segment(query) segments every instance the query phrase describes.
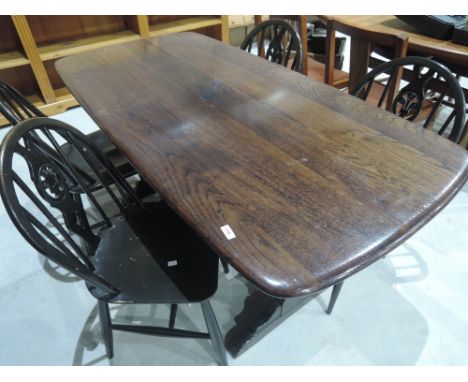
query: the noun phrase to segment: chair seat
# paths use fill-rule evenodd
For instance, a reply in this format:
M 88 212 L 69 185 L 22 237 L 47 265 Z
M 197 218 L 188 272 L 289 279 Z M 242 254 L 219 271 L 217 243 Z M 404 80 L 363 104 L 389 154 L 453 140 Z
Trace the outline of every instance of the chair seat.
M 308 77 L 320 82 L 325 82 L 325 64 L 319 62 L 315 60 L 308 56 L 307 61 L 307 65 L 308 71 L 307 75 Z M 347 86 L 349 79 L 349 73 L 343 71 L 338 69 L 334 69 L 334 82 L 333 86 L 338 88 L 342 88 Z
M 113 145 L 103 132 L 98 130 L 87 135 L 87 136 L 110 161 L 123 177 L 126 178 L 137 173 L 136 171 L 126 157 L 119 151 L 115 145 Z M 77 151 L 75 147 L 68 143 L 67 143 L 62 146 L 67 156 L 71 159 L 73 164 L 89 173 L 88 168 L 82 157 Z M 107 182 L 112 183 L 112 181 L 108 175 L 104 172 L 104 178 Z
M 113 227 L 100 232 L 101 239 L 98 249 L 90 259 L 95 268 L 95 273 L 119 289 L 122 293 L 110 299 L 104 297 L 94 288 L 87 286 L 94 297 L 112 303 L 183 303 L 203 301 L 213 295 L 217 289 L 218 275 L 218 255 L 163 202 L 146 203 L 146 211 L 131 212 L 126 218 L 120 217 L 112 219 Z

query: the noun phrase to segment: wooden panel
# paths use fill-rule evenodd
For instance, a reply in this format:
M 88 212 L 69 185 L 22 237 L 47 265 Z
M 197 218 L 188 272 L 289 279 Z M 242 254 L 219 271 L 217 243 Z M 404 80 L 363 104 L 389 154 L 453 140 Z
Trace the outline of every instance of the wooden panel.
M 249 25 L 254 23 L 255 22 L 254 17 L 254 15 L 244 15 L 243 17 L 244 21 L 244 25 Z
M 181 19 L 174 21 L 172 21 L 150 25 L 150 36 L 159 36 L 169 34 L 182 32 L 186 31 L 190 31 L 196 29 L 204 28 L 221 24 L 221 20 L 219 17 L 211 16 L 200 16 L 198 17 Z
M 11 52 L 1 53 L 0 54 L 0 70 L 29 64 L 29 60 L 22 54 L 16 51 Z
M 126 29 L 125 21 L 123 16 L 68 16 L 59 15 L 55 16 L 26 16 L 36 43 L 39 46 L 54 43 L 74 40 L 93 36 L 121 31 Z
M 192 32 L 203 35 L 211 37 L 218 40 L 222 41 L 222 30 L 221 25 L 216 25 L 212 26 L 206 27 L 192 30 Z
M 12 19 L 28 59 L 29 59 L 37 83 L 46 102 L 51 102 L 55 101 L 55 94 L 48 78 L 43 64 L 41 60 L 32 34 L 25 16 L 12 16 Z
M 326 65 L 313 59 L 308 56 L 308 71 L 307 76 L 312 79 L 317 81 L 332 84 L 326 81 L 333 81 L 332 86 L 341 89 L 348 86 L 349 78 L 349 73 L 345 72 L 341 70 L 335 69 L 331 71 L 326 70 Z M 328 74 L 328 79 L 326 75 L 326 74 Z
M 38 48 L 40 58 L 44 61 L 70 55 L 111 45 L 135 40 L 140 38 L 140 36 L 131 31 L 127 30 L 128 31 L 123 31 L 86 38 L 77 40 L 58 43 L 43 46 Z
M 0 71 L 0 80 L 4 81 L 11 85 L 22 93 L 26 95 L 39 94 L 40 92 L 32 70 L 29 65 L 19 67 L 6 69 Z
M 230 28 L 242 26 L 244 25 L 244 16 L 240 15 L 232 15 L 228 16 L 228 24 Z
M 278 297 L 289 297 L 310 294 L 335 284 L 383 256 L 432 218 L 464 184 L 468 177 L 468 154 L 457 145 L 428 131 L 326 85 L 312 81 L 304 76 L 220 42 L 191 32 L 132 42 L 64 58 L 57 62 L 58 71 L 85 109 L 161 195 L 203 238 L 241 273 L 265 292 Z M 228 224 L 237 236 L 229 241 L 220 228 Z
M 160 24 L 170 22 L 179 21 L 196 17 L 199 17 L 196 15 L 151 15 L 147 17 L 150 25 Z
M 6 15 L 0 15 L 0 53 L 5 53 L 13 51 L 17 51 L 22 52 L 22 47 L 15 28 L 13 23 L 11 17 Z
M 56 60 L 51 60 L 44 63 L 45 67 L 53 89 L 58 89 L 66 87 L 63 81 L 57 71 L 55 67 Z

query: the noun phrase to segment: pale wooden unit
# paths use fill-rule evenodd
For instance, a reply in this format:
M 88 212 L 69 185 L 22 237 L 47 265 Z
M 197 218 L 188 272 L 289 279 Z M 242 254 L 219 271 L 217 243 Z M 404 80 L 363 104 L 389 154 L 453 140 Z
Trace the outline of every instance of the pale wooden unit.
M 226 33 L 229 37 L 229 44 L 236 46 L 240 46 L 243 41 L 250 30 L 254 27 L 255 23 L 255 15 L 230 15 L 228 16 L 223 16 L 227 18 L 226 27 L 228 29 Z M 267 20 L 270 16 L 261 16 L 263 20 Z
M 86 38 L 70 42 L 62 42 L 60 43 L 47 45 L 38 49 L 40 58 L 44 61 L 54 59 L 102 47 L 111 45 L 135 40 L 140 38 L 140 36 L 130 31 L 123 31 L 115 33 L 95 36 L 94 37 Z
M 255 22 L 255 16 L 253 15 L 229 15 L 228 18 L 228 27 L 231 28 L 235 28 L 245 26 L 253 25 Z M 265 15 L 261 16 L 258 17 L 261 17 L 260 21 L 264 21 L 269 19 L 269 15 Z
M 45 102 L 50 103 L 55 101 L 55 95 L 43 63 L 39 56 L 36 44 L 27 20 L 25 16 L 12 16 L 12 19 L 18 33 L 18 35 L 25 53 L 30 63 L 33 72 Z
M 221 25 L 222 21 L 220 17 L 212 16 L 197 16 L 199 17 L 194 17 L 183 19 L 166 22 L 160 24 L 150 25 L 150 36 L 156 36 L 169 34 L 174 33 L 184 32 L 196 29 L 209 27 L 219 25 Z
M 216 38 L 225 42 L 229 42 L 228 17 L 224 16 L 114 16 L 12 16 L 0 15 L 0 80 L 7 82 L 24 94 L 40 109 L 47 115 L 56 114 L 78 104 L 66 87 L 55 69 L 55 59 L 103 47 L 149 37 L 188 31 L 198 32 Z M 6 120 L 0 116 L 0 126 L 7 124 Z
M 0 70 L 6 69 L 29 64 L 29 60 L 20 53 L 18 52 L 8 52 L 4 53 L 0 53 Z

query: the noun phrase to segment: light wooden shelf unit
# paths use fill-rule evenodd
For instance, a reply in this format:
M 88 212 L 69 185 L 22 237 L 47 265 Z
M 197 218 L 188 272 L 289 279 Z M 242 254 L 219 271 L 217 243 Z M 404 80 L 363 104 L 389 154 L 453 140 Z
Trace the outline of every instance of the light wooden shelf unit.
M 18 90 L 26 94 L 29 100 L 47 115 L 54 115 L 79 104 L 65 86 L 56 72 L 53 63 L 59 58 L 103 47 L 149 37 L 188 31 L 194 31 L 210 35 L 227 43 L 229 39 L 227 16 L 150 16 L 138 15 L 136 16 L 65 16 L 72 20 L 70 28 L 83 28 L 75 36 L 71 36 L 67 27 L 67 22 L 58 16 L 11 16 L 11 21 L 7 20 L 11 26 L 6 36 L 11 39 L 13 34 L 17 35 L 19 48 L 0 51 L 0 79 L 7 82 L 11 82 L 9 77 L 14 76 L 15 84 Z M 21 66 L 32 73 L 35 83 L 33 87 L 30 83 L 17 84 L 23 76 L 16 72 Z M 6 120 L 0 116 L 0 126 L 7 124 Z M 23 89 L 37 88 L 32 92 Z M 23 81 L 30 81 L 31 76 Z M 0 34 L 0 38 L 5 35 Z
M 21 53 L 16 51 L 11 51 L 13 52 L 0 53 L 0 70 L 17 67 L 20 66 L 29 64 L 29 60 L 22 54 Z
M 131 31 L 122 31 L 109 34 L 100 35 L 68 42 L 62 42 L 48 45 L 38 48 L 39 54 L 42 61 L 51 60 L 99 48 L 116 44 L 132 41 L 141 38 L 139 35 Z
M 0 15 L 0 70 L 9 69 L 21 66 L 28 65 L 29 61 L 25 55 L 20 42 L 16 35 L 16 32 L 10 16 Z
M 177 33 L 190 31 L 198 29 L 203 28 L 214 26 L 223 24 L 220 17 L 212 16 L 199 16 L 197 17 L 185 18 L 183 19 L 172 21 L 160 23 L 161 24 L 150 25 L 150 36 L 159 36 L 173 33 Z

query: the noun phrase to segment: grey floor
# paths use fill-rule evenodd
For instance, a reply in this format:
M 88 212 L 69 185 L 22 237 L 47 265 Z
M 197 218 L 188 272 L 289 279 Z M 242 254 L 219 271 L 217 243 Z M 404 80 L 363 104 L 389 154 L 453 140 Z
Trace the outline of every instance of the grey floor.
M 465 187 L 450 204 L 437 216 L 404 244 L 383 259 L 346 281 L 332 316 L 327 316 L 323 309 L 329 296 L 329 290 L 307 304 L 252 348 L 236 359 L 229 358 L 230 365 L 468 365 L 468 186 Z M 1 204 L 0 209 L 0 333 L 0 365 L 214 365 L 210 342 L 202 340 L 170 339 L 118 332 L 114 333 L 115 357 L 111 362 L 106 358 L 100 332 L 95 302 L 83 284 L 46 261 L 26 243 L 12 225 Z M 241 310 L 246 287 L 241 277 L 232 271 L 227 275 L 220 272 L 220 287 L 213 301 L 213 307 L 224 332 L 233 325 L 233 316 Z M 148 324 L 166 324 L 169 311 L 166 306 L 114 306 L 110 309 L 114 319 L 124 323 L 130 320 Z M 182 306 L 176 324 L 180 327 L 205 329 L 199 305 Z M 88 132 L 97 128 L 80 107 L 55 117 Z M 1 129 L 1 140 L 8 129 Z

